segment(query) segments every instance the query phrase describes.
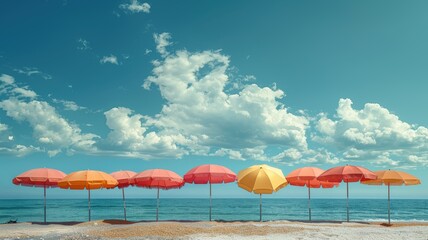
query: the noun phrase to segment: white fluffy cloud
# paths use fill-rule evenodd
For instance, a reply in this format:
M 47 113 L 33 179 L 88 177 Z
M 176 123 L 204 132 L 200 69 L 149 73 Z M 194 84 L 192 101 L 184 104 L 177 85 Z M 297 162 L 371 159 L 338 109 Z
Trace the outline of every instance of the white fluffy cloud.
M 137 1 L 139 0 L 131 0 L 130 3 L 131 4 L 121 4 L 119 7 L 123 9 L 132 13 L 140 13 L 138 12 L 150 13 L 150 10 L 151 6 L 147 3 L 141 3 Z
M 15 81 L 13 77 L 9 75 L 5 74 L 2 74 L 0 77 L 0 81 L 5 85 L 10 85 L 14 83 Z
M 106 118 L 106 124 L 111 131 L 108 135 L 108 142 L 112 145 L 116 147 L 118 151 L 128 152 L 128 155 L 132 155 L 138 157 L 152 158 L 161 157 L 180 157 L 187 152 L 177 145 L 186 141 L 180 134 L 174 135 L 160 135 L 154 131 L 149 131 L 148 128 L 143 126 L 141 120 L 143 116 L 139 114 L 133 114 L 131 110 L 126 108 L 114 108 L 104 113 Z
M 153 36 L 156 44 L 156 48 L 159 53 L 164 57 L 168 55 L 169 53 L 166 49 L 167 46 L 171 45 L 170 38 L 171 40 L 171 36 L 170 33 L 169 33 L 163 32 L 165 33 L 157 34 L 155 33 Z
M 284 91 L 267 87 L 260 87 L 256 84 L 246 85 L 239 91 L 232 93 L 227 92 L 226 86 L 232 81 L 226 72 L 229 66 L 229 57 L 224 55 L 217 51 L 207 51 L 194 53 L 186 51 L 179 51 L 174 54 L 168 55 L 162 60 L 154 62 L 153 75 L 148 77 L 143 85 L 148 90 L 153 83 L 159 87 L 161 96 L 167 101 L 161 112 L 154 117 L 142 116 L 138 114 L 132 115 L 131 110 L 124 108 L 114 108 L 105 113 L 108 127 L 112 130 L 108 138 L 111 143 L 129 151 L 147 152 L 147 148 L 154 147 L 174 156 L 180 156 L 184 154 L 215 155 L 226 155 L 235 159 L 249 159 L 268 160 L 269 158 L 265 152 L 267 146 L 277 146 L 284 149 L 290 147 L 297 149 L 306 149 L 307 145 L 305 131 L 309 123 L 307 117 L 291 114 L 284 105 L 278 101 L 284 97 Z
M 325 114 L 321 115 L 316 127 L 320 134 L 313 136 L 314 140 L 327 146 L 334 147 L 338 150 L 343 153 L 343 158 L 351 160 L 367 160 L 372 159 L 374 163 L 381 165 L 391 165 L 395 166 L 404 161 L 413 162 L 408 158 L 411 154 L 413 160 L 417 159 L 418 162 L 428 164 L 427 151 L 428 153 L 428 129 L 421 126 L 414 126 L 400 120 L 397 116 L 378 104 L 370 103 L 365 104 L 363 109 L 357 110 L 352 107 L 352 101 L 349 99 L 340 99 L 335 119 L 328 118 Z
M 37 95 L 34 91 L 24 88 L 17 87 L 12 90 L 13 94 L 14 92 L 18 97 L 35 98 L 37 97 Z
M 20 157 L 22 157 L 32 153 L 38 152 L 42 152 L 42 151 L 39 147 L 35 147 L 31 145 L 29 146 L 19 145 L 17 145 L 13 147 L 1 147 L 0 145 L 0 154 L 6 154 L 15 156 Z
M 27 102 L 15 98 L 11 98 L 0 102 L 0 108 L 6 112 L 6 115 L 18 121 L 28 122 L 33 129 L 34 138 L 40 143 L 47 147 L 51 151 L 56 151 L 57 153 L 61 150 L 66 150 L 69 152 L 79 151 L 90 152 L 95 150 L 95 139 L 97 136 L 93 134 L 82 134 L 80 128 L 73 124 L 71 124 L 57 113 L 55 109 L 46 102 L 34 100 Z
M 118 65 L 119 63 L 117 57 L 115 55 L 111 55 L 109 56 L 105 56 L 100 59 L 100 63 L 104 64 L 107 63 Z

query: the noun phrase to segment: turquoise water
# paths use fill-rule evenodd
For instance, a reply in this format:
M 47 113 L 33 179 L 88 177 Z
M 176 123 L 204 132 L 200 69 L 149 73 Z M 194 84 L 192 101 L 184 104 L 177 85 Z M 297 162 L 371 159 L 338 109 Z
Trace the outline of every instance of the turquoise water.
M 159 220 L 208 220 L 209 208 L 209 199 L 160 199 Z M 259 217 L 259 199 L 213 199 L 213 205 L 212 216 L 213 220 L 252 220 L 257 221 Z M 263 199 L 263 220 L 308 220 L 307 199 Z M 43 198 L 34 200 L 0 200 L 0 222 L 5 222 L 11 219 L 18 219 L 18 222 L 43 222 Z M 74 221 L 88 221 L 87 199 L 47 199 L 47 221 L 53 222 Z M 350 221 L 387 221 L 387 200 L 381 199 L 350 199 Z M 407 200 L 392 199 L 391 204 L 391 221 L 428 221 L 428 200 Z M 312 199 L 312 220 L 327 220 L 342 221 L 346 220 L 346 199 Z M 91 199 L 92 220 L 103 219 L 123 219 L 123 204 L 121 199 Z M 130 221 L 154 220 L 156 215 L 156 199 L 127 199 L 127 216 Z

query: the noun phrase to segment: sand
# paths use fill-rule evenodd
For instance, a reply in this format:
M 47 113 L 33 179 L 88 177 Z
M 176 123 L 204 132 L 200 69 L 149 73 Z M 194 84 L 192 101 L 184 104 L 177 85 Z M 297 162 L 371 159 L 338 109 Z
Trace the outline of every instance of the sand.
M 428 223 L 396 223 L 391 226 L 385 226 L 378 223 L 368 223 L 318 222 L 312 223 L 291 221 L 255 222 L 161 222 L 126 222 L 118 220 L 106 220 L 81 223 L 51 223 L 46 225 L 34 223 L 0 224 L 0 239 L 73 239 L 77 240 L 82 239 L 353 239 L 385 239 L 389 240 L 396 239 L 419 239 L 428 240 Z

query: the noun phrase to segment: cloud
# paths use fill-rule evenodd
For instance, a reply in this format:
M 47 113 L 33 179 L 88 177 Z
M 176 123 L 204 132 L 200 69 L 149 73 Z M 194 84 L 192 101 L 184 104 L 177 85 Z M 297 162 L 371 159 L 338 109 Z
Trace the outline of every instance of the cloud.
M 368 160 L 375 164 L 396 166 L 403 162 L 412 163 L 412 160 L 407 157 L 410 155 L 415 156 L 411 159 L 418 159 L 418 162 L 428 165 L 428 129 L 422 126 L 415 126 L 402 121 L 394 114 L 387 109 L 375 103 L 367 103 L 362 110 L 357 110 L 352 107 L 352 101 L 349 99 L 340 99 L 335 118 L 331 119 L 325 114 L 321 114 L 316 126 L 319 133 L 313 136 L 313 140 L 326 146 L 332 147 L 341 152 L 344 158 L 348 160 Z
M 55 99 L 52 99 L 54 103 L 58 103 L 63 105 L 64 109 L 64 110 L 69 111 L 74 111 L 83 110 L 87 108 L 78 105 L 73 101 L 63 100 L 57 99 L 53 98 Z
M 310 122 L 305 116 L 299 116 L 291 113 L 279 100 L 283 98 L 285 94 L 282 90 L 259 86 L 255 84 L 244 85 L 239 91 L 228 91 L 227 86 L 234 80 L 229 78 L 227 71 L 229 67 L 229 57 L 222 54 L 218 51 L 208 51 L 198 52 L 178 51 L 161 60 L 154 61 L 153 74 L 147 78 L 143 85 L 147 90 L 153 84 L 159 87 L 160 93 L 166 102 L 163 106 L 161 112 L 153 117 L 135 114 L 128 108 L 115 108 L 105 113 L 108 127 L 112 130 L 108 137 L 110 144 L 120 147 L 123 151 L 151 155 L 148 148 L 157 149 L 164 149 L 164 153 L 170 157 L 188 155 L 205 155 L 228 156 L 234 159 L 241 159 L 269 160 L 271 156 L 266 151 L 267 147 L 274 146 L 284 149 L 291 148 L 302 150 L 307 149 L 306 136 L 305 132 Z M 157 43 L 166 38 L 156 34 Z
M 141 3 L 137 1 L 139 0 L 131 0 L 130 3 L 131 4 L 122 4 L 118 6 L 123 9 L 132 13 L 137 13 L 141 12 L 146 13 L 150 13 L 150 10 L 151 6 L 147 3 Z
M 37 95 L 34 91 L 30 90 L 29 90 L 25 88 L 16 87 L 11 91 L 20 97 L 32 98 L 36 98 L 37 96 Z
M 105 64 L 105 63 L 109 63 L 117 65 L 119 64 L 117 57 L 115 55 L 111 55 L 109 56 L 105 56 L 100 59 L 100 63 Z
M 28 89 L 28 86 L 19 87 L 15 82 L 15 78 L 9 75 L 3 74 L 0 77 L 0 82 L 2 82 L 2 84 L 0 84 L 0 95 L 6 95 L 13 96 L 19 98 L 36 98 L 37 94 L 33 91 Z
M 0 81 L 5 85 L 10 85 L 14 83 L 15 82 L 14 77 L 11 76 L 6 74 L 2 74 L 0 77 Z
M 36 68 L 34 67 L 25 67 L 21 69 L 14 69 L 14 71 L 19 72 L 17 73 L 23 74 L 28 76 L 37 75 L 41 77 L 46 80 L 52 79 L 52 76 L 48 74 L 42 72 Z
M 128 155 L 138 156 L 143 156 L 146 158 L 153 158 L 165 156 L 180 157 L 187 152 L 176 145 L 185 140 L 184 137 L 179 134 L 175 135 L 160 135 L 153 131 L 149 131 L 148 128 L 143 126 L 141 120 L 143 116 L 139 114 L 133 114 L 131 110 L 127 108 L 113 108 L 104 113 L 106 120 L 106 124 L 111 131 L 108 135 L 107 141 L 113 146 L 117 147 L 117 150 L 128 152 Z
M 89 46 L 89 41 L 88 41 L 84 39 L 81 38 L 77 40 L 78 44 L 77 49 L 80 50 L 87 50 L 91 49 L 90 44 Z
M 171 45 L 170 38 L 171 40 L 171 36 L 170 33 L 167 33 L 166 32 L 159 34 L 155 33 L 153 36 L 156 44 L 156 48 L 159 53 L 160 53 L 162 57 L 166 57 L 169 53 L 166 49 L 167 46 Z
M 70 123 L 59 115 L 53 107 L 46 102 L 34 100 L 29 101 L 25 101 L 14 98 L 11 98 L 0 102 L 0 108 L 6 111 L 6 115 L 18 121 L 27 122 L 33 129 L 33 136 L 38 142 L 48 147 L 50 151 L 54 151 L 67 150 L 68 153 L 72 153 L 76 151 L 85 152 L 95 151 L 95 139 L 97 136 L 93 134 L 82 134 L 80 128 L 76 125 Z
M 8 128 L 8 126 L 6 124 L 0 123 L 0 132 L 6 131 Z
M 31 154 L 31 153 L 42 152 L 42 151 L 39 147 L 35 147 L 31 145 L 29 146 L 19 145 L 19 144 L 17 145 L 9 148 L 5 147 L 0 147 L 0 154 L 5 154 L 21 157 Z

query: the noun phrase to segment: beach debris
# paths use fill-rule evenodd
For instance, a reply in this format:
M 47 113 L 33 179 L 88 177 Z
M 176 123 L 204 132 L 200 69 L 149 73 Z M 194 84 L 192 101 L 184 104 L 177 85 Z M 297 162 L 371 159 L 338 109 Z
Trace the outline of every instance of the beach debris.
M 7 224 L 13 224 L 17 223 L 17 219 L 13 220 L 12 219 L 4 223 Z

